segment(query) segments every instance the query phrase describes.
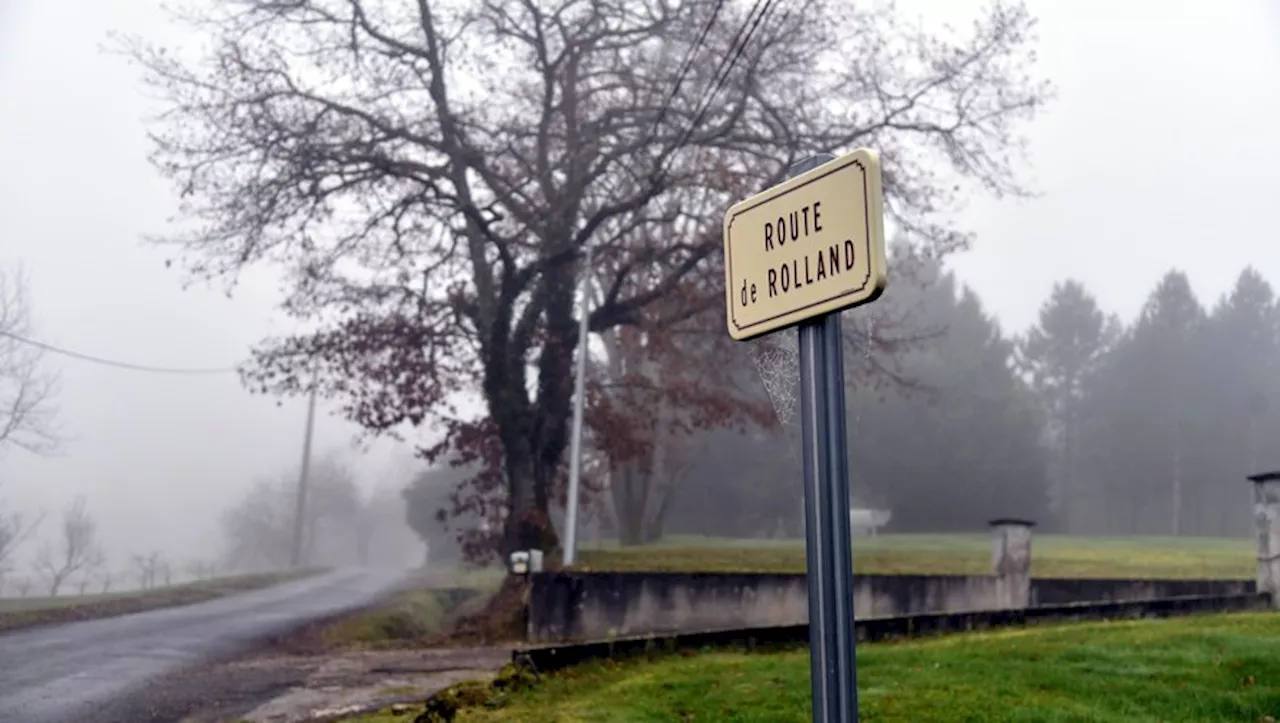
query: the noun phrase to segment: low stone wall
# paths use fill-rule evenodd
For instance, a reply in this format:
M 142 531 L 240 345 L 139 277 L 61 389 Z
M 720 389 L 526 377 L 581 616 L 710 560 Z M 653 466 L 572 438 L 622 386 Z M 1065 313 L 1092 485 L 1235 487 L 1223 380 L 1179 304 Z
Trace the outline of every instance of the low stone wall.
M 798 574 L 641 573 L 554 573 L 532 574 L 527 620 L 527 640 L 534 642 L 606 639 L 629 636 L 806 624 L 808 618 L 806 577 Z M 860 575 L 855 578 L 855 617 L 864 620 L 934 613 L 955 613 L 1012 609 L 1001 601 L 996 577 L 955 575 Z M 1087 602 L 1124 602 L 1194 596 L 1222 596 L 1254 593 L 1257 586 L 1251 581 L 1085 579 L 1039 579 L 1030 581 L 1030 598 L 1032 607 Z
M 528 640 L 535 641 L 598 639 L 629 635 L 799 624 L 808 622 L 807 583 L 804 575 L 786 574 L 648 573 L 539 573 L 532 576 L 528 614 Z M 859 618 L 884 617 L 930 611 L 970 611 L 996 608 L 995 578 L 982 576 L 870 575 L 855 578 L 855 615 Z
M 1057 605 L 1084 601 L 1099 602 L 1146 600 L 1193 596 L 1222 596 L 1252 594 L 1258 590 L 1255 580 L 1186 580 L 1130 579 L 1054 578 L 1032 578 L 1030 586 L 1031 605 Z
M 1273 603 L 1268 592 L 1240 595 L 1212 596 L 1189 596 L 1150 600 L 1045 606 L 1014 610 L 922 614 L 861 620 L 854 626 L 858 643 L 1035 624 L 1074 622 L 1092 620 L 1140 619 L 1193 614 L 1268 610 Z M 590 660 L 615 658 L 645 653 L 704 648 L 710 646 L 744 646 L 749 648 L 777 645 L 802 645 L 808 643 L 808 625 L 794 625 L 637 636 L 608 640 L 527 647 L 513 651 L 513 663 L 526 665 L 543 674 Z

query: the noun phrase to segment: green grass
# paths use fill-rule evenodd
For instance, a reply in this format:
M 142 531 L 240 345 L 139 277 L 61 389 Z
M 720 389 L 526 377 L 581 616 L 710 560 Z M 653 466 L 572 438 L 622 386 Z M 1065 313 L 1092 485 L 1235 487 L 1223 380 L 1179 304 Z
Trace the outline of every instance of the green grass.
M 1109 538 L 1054 535 L 1035 535 L 1032 545 L 1032 574 L 1038 577 L 1121 577 L 1247 579 L 1255 575 L 1255 543 L 1250 539 L 1148 537 Z M 680 536 L 645 547 L 593 547 L 582 550 L 576 569 L 592 571 L 708 571 L 731 572 L 803 572 L 806 567 L 802 540 L 733 540 Z M 886 535 L 854 541 L 854 565 L 857 572 L 872 574 L 990 574 L 990 537 L 982 534 L 966 535 Z
M 481 569 L 448 569 L 432 570 L 414 582 L 410 588 L 396 593 L 374 606 L 340 618 L 325 626 L 320 632 L 321 643 L 326 650 L 366 649 L 398 646 L 408 642 L 420 641 L 445 633 L 458 614 L 465 612 L 484 600 L 499 588 L 505 576 L 505 571 L 495 568 Z M 449 609 L 441 588 L 456 588 L 474 590 L 477 596 L 457 609 Z
M 0 632 L 35 625 L 107 617 L 200 602 L 235 593 L 247 591 L 315 574 L 322 570 L 308 570 L 265 573 L 230 576 L 139 591 L 127 591 L 115 593 L 50 597 L 0 598 Z
M 427 589 L 418 589 L 395 594 L 388 600 L 372 608 L 334 622 L 323 631 L 323 641 L 326 647 L 332 649 L 369 648 L 392 642 L 423 639 L 443 632 L 446 621 L 446 609 L 435 591 Z
M 1157 620 L 1049 626 L 863 646 L 858 651 L 860 710 L 863 722 L 942 723 L 1199 723 L 1271 721 L 1280 714 L 1280 614 L 1254 613 Z M 523 723 L 654 723 L 672 721 L 778 723 L 810 720 L 809 655 L 804 649 L 770 653 L 720 652 L 588 664 L 550 676 L 532 689 L 490 697 L 489 706 L 465 710 L 459 722 L 519 721 Z M 385 714 L 356 719 L 367 723 L 397 719 Z

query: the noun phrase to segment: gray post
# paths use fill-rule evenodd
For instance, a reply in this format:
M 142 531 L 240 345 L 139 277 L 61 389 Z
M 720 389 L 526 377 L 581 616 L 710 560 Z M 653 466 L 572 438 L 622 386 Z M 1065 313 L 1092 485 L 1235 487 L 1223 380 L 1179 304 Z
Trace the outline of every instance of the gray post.
M 314 378 L 309 398 L 300 475 L 296 499 L 296 503 L 292 545 L 291 562 L 292 567 L 297 568 L 303 564 L 305 515 L 307 504 L 308 482 L 314 423 L 314 417 L 316 401 L 316 381 Z
M 1254 515 L 1257 538 L 1256 582 L 1258 591 L 1270 594 L 1272 608 L 1280 608 L 1280 470 L 1252 475 L 1247 478 L 1254 484 Z
M 1010 518 L 1001 518 L 990 521 L 992 533 L 992 561 L 995 580 L 997 609 L 1023 609 L 1030 606 L 1031 577 L 1030 572 L 1033 521 Z
M 853 583 L 842 330 L 839 311 L 805 321 L 799 325 L 800 402 L 804 488 L 806 550 L 813 717 L 815 723 L 842 723 L 858 721 L 854 632 Z M 788 169 L 789 176 L 796 176 L 836 158 L 822 153 L 795 164 Z
M 590 289 L 588 281 L 592 262 L 592 252 L 588 245 L 583 265 L 581 314 L 578 345 L 573 416 L 571 432 L 570 466 L 566 504 L 565 535 L 563 563 L 566 567 L 576 562 L 581 466 L 581 447 L 583 431 L 584 395 L 590 303 Z

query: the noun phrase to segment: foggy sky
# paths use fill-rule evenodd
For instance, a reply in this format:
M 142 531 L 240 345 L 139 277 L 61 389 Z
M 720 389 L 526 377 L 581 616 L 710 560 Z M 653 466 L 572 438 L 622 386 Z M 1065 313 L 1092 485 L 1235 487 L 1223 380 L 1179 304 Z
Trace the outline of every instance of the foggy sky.
M 952 264 L 1010 331 L 1027 326 L 1054 281 L 1071 275 L 1085 282 L 1105 308 L 1131 318 L 1158 278 L 1172 266 L 1183 268 L 1207 303 L 1226 290 L 1246 263 L 1280 283 L 1280 251 L 1268 222 L 1279 179 L 1280 139 L 1272 129 L 1280 107 L 1280 14 L 1268 0 L 1213 2 L 1032 2 L 1040 22 L 1040 71 L 1056 83 L 1059 96 L 1032 126 L 1029 177 L 1042 196 L 1026 201 L 975 199 L 958 224 L 977 233 L 976 247 Z M 175 207 L 168 187 L 147 164 L 143 117 L 148 111 L 136 70 L 100 49 L 111 29 L 172 38 L 159 11 L 138 0 L 0 0 L 0 267 L 25 266 L 41 340 L 95 355 L 155 366 L 228 367 L 243 359 L 253 341 L 288 328 L 274 311 L 277 279 L 262 270 L 246 276 L 231 300 L 218 289 L 183 289 L 180 272 L 164 268 L 165 251 L 142 245 L 140 235 L 161 230 Z M 61 457 L 39 458 L 13 451 L 0 459 L 0 499 L 29 510 L 55 510 L 78 493 L 86 493 L 112 557 L 163 548 L 175 559 L 214 553 L 219 510 L 258 477 L 298 464 L 305 406 L 248 395 L 233 375 L 169 376 L 125 371 L 50 355 L 46 361 L 62 374 L 61 421 L 71 439 Z M 352 454 L 368 486 L 403 467 L 403 449 L 384 443 L 368 454 Z M 979 3 L 969 0 L 918 0 L 901 5 L 963 25 Z M 316 451 L 346 444 L 353 428 L 323 415 L 317 426 Z

